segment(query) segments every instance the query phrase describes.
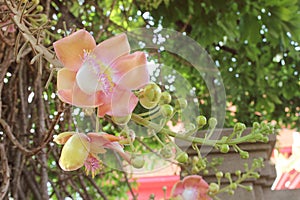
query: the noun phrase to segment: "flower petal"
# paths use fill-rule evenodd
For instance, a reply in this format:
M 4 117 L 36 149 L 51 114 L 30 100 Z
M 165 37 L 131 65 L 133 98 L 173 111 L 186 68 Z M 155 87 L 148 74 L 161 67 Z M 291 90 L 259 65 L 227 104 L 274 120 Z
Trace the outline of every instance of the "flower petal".
M 82 91 L 81 91 L 76 82 L 76 72 L 64 68 L 58 71 L 57 80 L 58 92 L 58 96 L 62 101 L 78 107 L 96 107 L 104 103 L 102 101 L 104 94 L 100 91 L 91 94 L 87 94 Z
M 98 46 L 94 49 L 93 54 L 106 65 L 109 65 L 121 56 L 128 54 L 130 51 L 130 47 L 127 38 L 126 34 L 121 34 L 106 40 L 97 45 Z
M 62 132 L 64 133 L 60 133 L 57 137 L 55 137 L 53 141 L 57 143 L 58 144 L 65 144 L 68 140 L 69 138 L 73 136 L 76 132 Z
M 184 190 L 184 186 L 182 181 L 177 181 L 179 182 L 176 182 L 173 186 L 171 193 L 171 197 L 175 197 L 179 195 L 183 194 Z
M 85 30 L 82 29 L 68 36 L 57 41 L 53 44 L 54 48 L 55 51 L 58 58 L 66 68 L 71 69 L 69 70 L 77 71 L 80 67 L 83 62 L 84 56 L 84 51 L 91 51 L 96 47 L 96 43 L 94 39 L 90 33 Z
M 90 144 L 89 139 L 85 134 L 81 133 L 76 133 L 78 134 L 75 134 L 71 137 L 69 139 L 65 144 L 62 150 L 61 155 L 59 162 L 60 167 L 64 170 L 67 171 L 72 171 L 77 169 L 83 166 L 85 161 L 89 154 L 90 148 Z
M 144 53 L 142 52 L 135 52 L 135 53 L 123 56 L 117 59 L 112 65 L 113 71 L 114 71 L 113 76 L 113 81 L 118 85 L 123 88 L 130 90 L 135 90 L 140 88 L 145 85 L 149 82 L 149 74 L 147 68 L 146 61 L 146 57 Z
M 195 188 L 202 191 L 208 190 L 209 185 L 207 184 L 205 180 L 203 180 L 201 176 L 197 175 L 190 175 L 192 176 L 188 176 L 183 179 L 184 187 L 187 188 Z
M 98 116 L 102 117 L 106 114 L 110 115 L 111 116 L 122 117 L 130 115 L 133 111 L 138 102 L 138 98 L 130 91 L 122 89 L 119 87 L 115 87 L 111 95 L 105 99 L 104 104 L 98 107 Z
M 120 140 L 120 138 L 112 135 L 101 132 L 102 133 L 97 133 L 92 132 L 87 134 L 87 135 L 90 139 L 91 143 L 91 153 L 96 154 L 100 153 L 104 153 L 107 151 L 104 148 L 105 145 L 111 143 L 112 141 L 116 141 Z

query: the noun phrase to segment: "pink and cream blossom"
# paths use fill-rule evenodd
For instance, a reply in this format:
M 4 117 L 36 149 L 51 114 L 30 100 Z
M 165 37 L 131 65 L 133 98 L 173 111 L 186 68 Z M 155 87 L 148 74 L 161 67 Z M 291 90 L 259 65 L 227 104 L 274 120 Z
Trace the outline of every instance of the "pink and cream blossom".
M 171 193 L 171 199 L 175 200 L 211 200 L 212 198 L 208 196 L 209 185 L 207 183 L 201 176 L 197 175 L 192 175 L 185 177 L 182 181 L 178 181 L 173 187 Z
M 130 54 L 130 48 L 126 34 L 121 34 L 104 41 L 97 45 L 91 34 L 84 30 L 80 30 L 60 40 L 53 44 L 56 54 L 58 58 L 65 67 L 60 69 L 57 76 L 58 95 L 61 100 L 72 105 L 80 107 L 98 107 L 98 114 L 101 118 L 106 114 L 113 116 L 125 116 L 130 115 L 138 102 L 138 98 L 131 91 L 139 89 L 149 82 L 149 76 L 146 65 L 146 57 L 144 53 L 139 51 Z

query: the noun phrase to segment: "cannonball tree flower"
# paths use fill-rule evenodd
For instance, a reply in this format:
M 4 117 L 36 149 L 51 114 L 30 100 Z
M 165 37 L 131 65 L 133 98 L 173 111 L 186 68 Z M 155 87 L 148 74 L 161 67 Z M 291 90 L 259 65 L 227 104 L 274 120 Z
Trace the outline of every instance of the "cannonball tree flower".
M 205 180 L 203 180 L 201 176 L 197 175 L 191 175 L 186 177 L 181 181 L 176 182 L 173 187 L 171 193 L 171 199 L 174 200 L 211 200 L 212 198 L 208 196 L 208 194 L 209 186 Z
M 123 148 L 119 143 L 121 138 L 108 134 L 102 132 L 100 133 L 94 133 L 92 132 L 87 134 L 74 132 L 63 132 L 53 139 L 58 144 L 64 144 L 61 154 L 59 162 L 60 167 L 65 171 L 73 171 L 85 166 L 86 173 L 89 174 L 90 171 L 93 177 L 94 177 L 102 167 L 102 161 L 99 159 L 98 154 L 102 154 L 106 152 L 106 149 L 111 149 L 115 151 L 128 162 L 130 163 L 130 158 L 128 154 L 124 152 Z
M 138 90 L 149 82 L 149 74 L 146 65 L 146 57 L 144 53 L 139 51 L 130 54 L 130 46 L 126 34 L 121 34 L 106 40 L 97 45 L 91 34 L 84 30 L 80 30 L 70 35 L 57 41 L 53 45 L 58 58 L 65 67 L 58 71 L 57 79 L 58 95 L 62 101 L 79 107 L 98 107 L 98 114 L 101 118 L 106 114 L 113 116 L 118 116 L 122 117 L 130 115 L 138 102 L 138 98 L 133 94 L 132 90 Z

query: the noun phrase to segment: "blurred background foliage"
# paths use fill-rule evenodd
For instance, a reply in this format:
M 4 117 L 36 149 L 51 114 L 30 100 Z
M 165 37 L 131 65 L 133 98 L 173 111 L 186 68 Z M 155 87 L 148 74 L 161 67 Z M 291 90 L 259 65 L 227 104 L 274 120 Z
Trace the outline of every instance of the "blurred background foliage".
M 67 1 L 59 0 L 46 0 L 39 3 L 43 6 L 43 22 L 50 20 L 51 22 L 45 26 L 44 45 L 51 48 L 53 42 L 65 36 L 71 29 L 84 28 L 92 33 L 98 43 L 118 33 L 142 27 L 161 27 L 176 30 L 190 37 L 200 44 L 211 56 L 220 72 L 224 82 L 227 97 L 227 112 L 225 126 L 231 127 L 237 120 L 249 126 L 255 121 L 274 121 L 280 126 L 299 128 L 300 98 L 300 15 L 300 0 L 258 0 L 254 1 L 246 0 L 137 0 L 71 0 Z M 2 28 L 0 42 L 1 114 L 19 142 L 28 148 L 37 147 L 43 140 L 43 134 L 54 124 L 53 130 L 55 134 L 68 130 L 74 129 L 70 115 L 72 111 L 70 107 L 61 105 L 55 94 L 56 83 L 54 78 L 48 88 L 44 88 L 51 72 L 51 66 L 45 62 L 40 76 L 37 63 L 32 64 L 31 60 L 34 55 L 30 48 L 22 54 L 21 62 L 16 63 L 13 56 L 14 46 L 19 30 L 10 34 Z M 123 183 L 128 179 L 127 175 L 117 170 L 107 169 L 93 180 L 84 174 L 83 170 L 69 173 L 63 172 L 58 166 L 57 162 L 61 148 L 49 143 L 42 152 L 36 155 L 24 155 L 24 152 L 15 149 L 4 134 L 7 130 L 3 123 L 0 132 L 0 142 L 6 145 L 11 174 L 11 188 L 5 198 L 12 197 L 16 199 L 62 199 L 67 196 L 77 199 L 97 199 L 101 197 L 105 199 L 127 198 L 128 185 Z M 204 82 L 197 71 L 190 64 L 179 58 L 175 59 L 162 51 L 160 55 L 160 62 L 170 66 L 175 69 L 195 87 L 195 92 L 199 101 L 201 114 L 210 117 L 210 97 Z M 55 123 L 55 118 L 62 109 L 65 114 Z M 149 55 L 149 60 L 157 58 L 157 52 Z M 30 24 L 38 27 L 42 23 L 35 23 L 33 19 Z M 2 12 L 0 17 L 1 23 L 7 12 Z M 103 122 L 108 132 L 114 131 Z M 26 42 L 21 39 L 19 47 Z M 4 2 L 0 1 L 1 6 L 5 6 Z M 39 110 L 46 110 L 42 114 Z M 13 41 L 10 46 L 9 39 Z

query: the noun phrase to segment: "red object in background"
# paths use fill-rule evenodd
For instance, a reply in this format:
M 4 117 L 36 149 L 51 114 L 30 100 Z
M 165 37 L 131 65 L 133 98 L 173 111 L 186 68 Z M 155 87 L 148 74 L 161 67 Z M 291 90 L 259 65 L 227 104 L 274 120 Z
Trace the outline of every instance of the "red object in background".
M 277 184 L 274 189 L 277 190 L 289 189 L 293 189 L 300 188 L 300 172 L 299 172 L 294 169 L 290 171 L 282 174 Z
M 163 189 L 162 189 L 165 185 L 167 189 L 166 192 L 166 197 L 169 198 L 173 186 L 179 179 L 180 181 L 180 177 L 176 175 L 172 176 L 163 176 L 145 177 L 137 178 L 136 181 L 138 184 L 138 189 L 133 190 L 135 194 L 138 194 L 137 200 L 148 200 L 150 195 L 153 194 L 155 195 L 155 200 L 164 199 L 164 194 Z M 129 199 L 132 199 L 132 195 L 128 191 Z

